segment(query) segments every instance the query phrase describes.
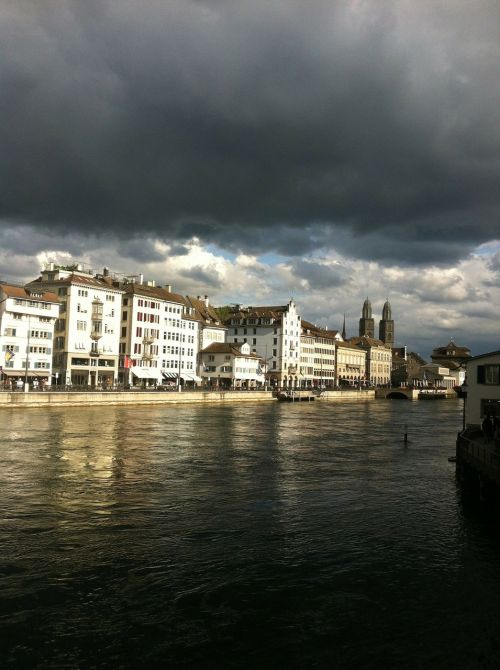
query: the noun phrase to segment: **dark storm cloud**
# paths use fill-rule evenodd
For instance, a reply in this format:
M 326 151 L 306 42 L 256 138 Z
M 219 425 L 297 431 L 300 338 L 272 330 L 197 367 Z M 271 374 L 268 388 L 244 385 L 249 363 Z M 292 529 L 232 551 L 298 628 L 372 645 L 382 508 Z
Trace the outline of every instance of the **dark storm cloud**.
M 218 273 L 215 269 L 211 271 L 201 266 L 194 266 L 188 270 L 183 270 L 179 271 L 179 275 L 184 278 L 189 279 L 201 286 L 206 287 L 204 288 L 218 289 L 222 286 L 222 282 Z
M 154 240 L 140 237 L 135 237 L 131 239 L 122 241 L 118 246 L 117 250 L 120 256 L 142 262 L 151 263 L 164 261 L 166 257 L 166 253 L 162 253 L 156 249 Z
M 333 267 L 312 261 L 302 260 L 295 260 L 292 264 L 294 277 L 298 279 L 305 279 L 311 288 L 318 289 L 338 288 L 347 282 L 348 278 L 345 269 L 338 267 Z
M 194 236 L 227 248 L 300 254 L 329 243 L 357 256 L 411 261 L 421 257 L 423 240 L 430 255 L 436 244 L 449 261 L 496 235 L 500 210 L 498 48 L 499 4 L 495 1 L 449 3 L 362 1 L 212 1 L 52 0 L 9 1 L 0 8 L 1 63 L 0 218 L 71 233 L 104 233 L 124 238 L 139 233 L 181 243 Z

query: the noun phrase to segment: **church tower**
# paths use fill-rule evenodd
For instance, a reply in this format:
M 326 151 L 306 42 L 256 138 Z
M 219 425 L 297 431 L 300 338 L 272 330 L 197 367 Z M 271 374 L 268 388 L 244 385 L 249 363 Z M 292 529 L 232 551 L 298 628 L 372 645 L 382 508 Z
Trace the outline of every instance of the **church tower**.
M 394 347 L 394 322 L 392 319 L 392 311 L 391 306 L 388 300 L 384 303 L 382 314 L 382 318 L 379 323 L 379 338 L 385 345 L 390 347 Z
M 362 311 L 362 315 L 359 321 L 359 335 L 360 337 L 365 335 L 371 338 L 374 338 L 374 320 L 372 317 L 372 307 L 370 302 L 367 297 L 364 303 Z

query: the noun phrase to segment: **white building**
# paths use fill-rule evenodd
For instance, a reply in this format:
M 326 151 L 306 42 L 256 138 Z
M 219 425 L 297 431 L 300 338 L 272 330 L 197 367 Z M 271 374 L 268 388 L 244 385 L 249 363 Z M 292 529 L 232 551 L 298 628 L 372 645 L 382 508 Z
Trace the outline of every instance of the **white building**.
M 206 386 L 226 389 L 257 388 L 263 387 L 265 383 L 265 376 L 261 361 L 256 354 L 251 353 L 249 343 L 234 344 L 228 343 L 213 343 L 200 353 L 202 368 L 201 374 Z
M 465 403 L 465 425 L 476 427 L 480 426 L 486 415 L 500 417 L 500 350 L 472 357 L 467 362 L 467 375 L 466 379 L 467 395 Z
M 106 387 L 118 382 L 118 364 L 122 290 L 113 285 L 113 281 L 106 269 L 102 275 L 93 275 L 92 270 L 86 269 L 80 264 L 68 266 L 59 266 L 50 262 L 43 268 L 41 277 L 26 286 L 31 290 L 50 291 L 58 296 L 60 303 L 59 317 L 55 325 L 53 360 L 53 370 L 59 384 L 69 384 L 83 386 Z
M 269 382 L 274 386 L 295 387 L 300 386 L 300 380 L 301 318 L 298 314 L 294 301 L 290 300 L 289 304 L 281 306 L 245 307 L 237 306 L 230 311 L 225 320 L 228 327 L 227 342 L 237 344 L 248 343 L 252 352 L 264 360 L 268 369 Z
M 200 324 L 193 309 L 183 296 L 171 292 L 171 286 L 158 287 L 151 281 L 146 284 L 129 281 L 121 284 L 124 290 L 120 344 L 120 380 L 125 384 L 138 384 L 144 386 L 156 385 L 162 383 L 173 383 L 184 386 L 192 386 L 201 381 L 197 374 L 197 370 Z
M 35 386 L 50 383 L 52 371 L 52 356 L 54 325 L 59 313 L 59 301 L 56 294 L 36 288 L 27 288 L 0 282 L 0 354 L 1 380 L 6 387 L 21 386 L 26 382 Z

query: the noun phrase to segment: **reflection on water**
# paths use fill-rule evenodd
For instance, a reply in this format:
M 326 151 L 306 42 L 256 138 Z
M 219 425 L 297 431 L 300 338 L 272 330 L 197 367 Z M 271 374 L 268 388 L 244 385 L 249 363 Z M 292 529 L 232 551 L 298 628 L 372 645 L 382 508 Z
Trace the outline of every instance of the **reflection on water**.
M 250 668 L 311 667 L 497 668 L 500 646 L 496 623 L 500 611 L 499 542 L 490 521 L 462 509 L 448 455 L 453 454 L 455 434 L 461 423 L 461 404 L 454 400 L 437 403 L 374 401 L 362 402 L 119 408 L 79 408 L 19 411 L 3 410 L 0 415 L 0 490 L 2 547 L 0 569 L 2 639 L 0 660 L 5 667 L 204 667 Z M 410 444 L 403 445 L 404 424 L 408 424 Z

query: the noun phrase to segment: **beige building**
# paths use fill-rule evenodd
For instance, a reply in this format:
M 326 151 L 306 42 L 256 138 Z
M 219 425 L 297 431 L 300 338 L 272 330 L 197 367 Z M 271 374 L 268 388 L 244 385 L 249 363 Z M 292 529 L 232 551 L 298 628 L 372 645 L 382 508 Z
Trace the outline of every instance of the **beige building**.
M 366 368 L 365 379 L 374 385 L 390 385 L 391 381 L 392 359 L 392 350 L 390 346 L 386 346 L 381 340 L 365 336 L 361 336 L 351 338 L 347 341 L 352 345 L 356 346 L 366 352 Z
M 336 353 L 336 343 L 343 341 L 339 331 L 324 329 L 302 319 L 301 354 L 301 386 L 328 387 L 335 387 L 336 367 L 335 361 Z
M 348 342 L 336 342 L 336 377 L 335 386 L 352 385 L 357 385 L 366 380 L 366 364 L 367 354 L 365 350 Z

